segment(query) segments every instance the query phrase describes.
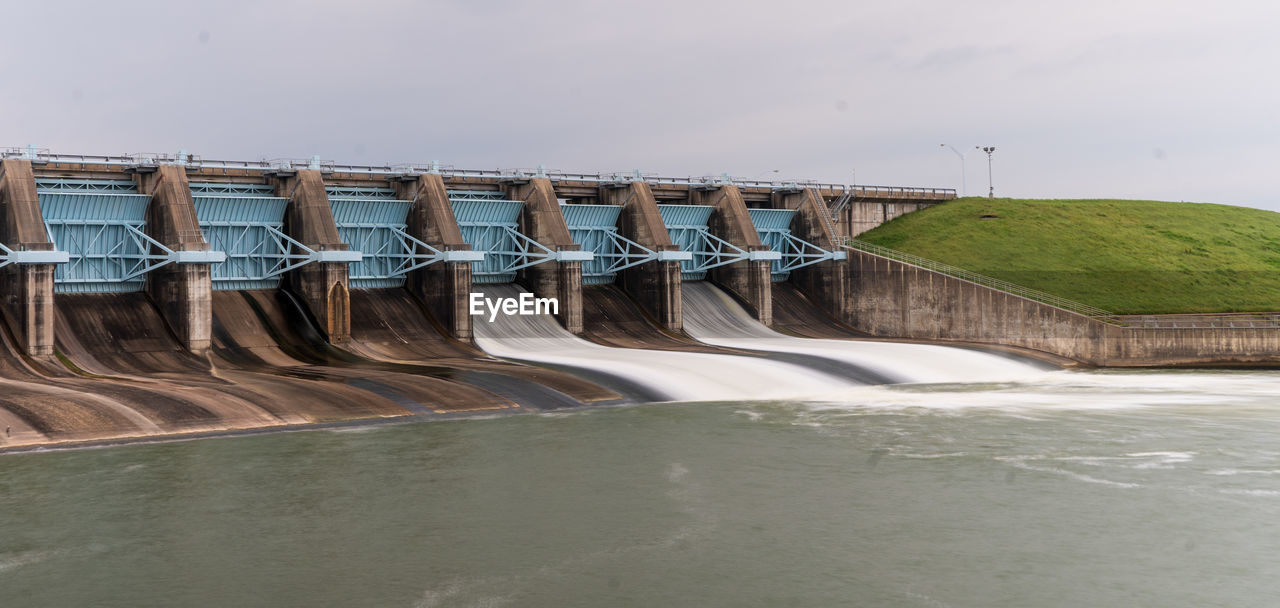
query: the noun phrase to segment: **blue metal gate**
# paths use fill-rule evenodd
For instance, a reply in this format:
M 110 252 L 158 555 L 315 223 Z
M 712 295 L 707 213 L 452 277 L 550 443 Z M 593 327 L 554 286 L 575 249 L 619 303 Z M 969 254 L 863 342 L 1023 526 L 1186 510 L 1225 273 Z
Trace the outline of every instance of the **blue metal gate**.
M 745 260 L 773 260 L 778 258 L 774 252 L 764 251 L 749 252 L 709 233 L 708 222 L 715 207 L 695 205 L 659 204 L 658 208 L 669 233 L 671 240 L 683 250 L 692 254 L 692 258 L 681 263 L 683 280 L 703 280 L 709 269 Z
M 562 204 L 561 210 L 574 242 L 580 245 L 583 251 L 594 253 L 593 260 L 583 263 L 582 278 L 584 285 L 613 283 L 617 272 L 652 260 L 684 260 L 692 257 L 682 252 L 656 252 L 618 234 L 617 223 L 623 207 L 612 205 Z
M 190 186 L 199 225 L 211 247 L 226 253 L 226 261 L 211 267 L 212 289 L 217 290 L 267 289 L 277 288 L 284 273 L 312 262 L 351 262 L 360 260 L 359 251 L 314 251 L 283 233 L 287 199 L 274 195 L 274 189 L 267 185 L 202 182 L 192 182 Z
M 89 180 L 42 178 L 36 180 L 38 199 L 49 236 L 56 249 L 67 252 L 67 263 L 58 265 L 54 273 L 54 292 L 59 293 L 92 293 L 141 291 L 145 285 L 145 272 L 177 260 L 173 252 L 145 234 L 145 216 L 150 197 L 139 193 L 131 180 Z
M 340 236 L 353 249 L 362 252 L 363 260 L 349 265 L 349 280 L 352 287 L 361 288 L 398 287 L 403 285 L 407 274 L 411 271 L 439 261 L 471 261 L 482 258 L 483 253 L 470 251 L 444 252 L 407 234 L 407 216 L 412 206 L 412 201 L 396 199 L 394 190 L 385 188 L 326 187 L 330 203 Z
M 842 251 L 829 251 L 792 235 L 790 227 L 796 211 L 783 209 L 749 209 L 750 216 L 763 244 L 780 253 L 781 257 L 771 263 L 771 280 L 775 282 L 785 281 L 792 270 L 827 260 L 844 259 L 846 254 Z
M 518 269 L 550 261 L 578 261 L 589 262 L 593 256 L 588 251 L 553 251 L 518 231 L 519 218 L 523 205 L 521 201 L 506 200 L 500 192 L 486 191 L 449 191 L 450 201 L 464 240 L 476 251 L 484 252 L 484 259 L 473 264 L 472 278 L 474 283 L 508 283 L 514 281 Z

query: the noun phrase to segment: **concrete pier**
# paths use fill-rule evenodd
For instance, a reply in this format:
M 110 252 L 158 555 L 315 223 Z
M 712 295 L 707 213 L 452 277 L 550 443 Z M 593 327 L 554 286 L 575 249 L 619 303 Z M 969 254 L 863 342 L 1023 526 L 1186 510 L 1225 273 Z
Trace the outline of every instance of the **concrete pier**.
M 472 340 L 472 324 L 467 305 L 472 286 L 471 262 L 440 262 L 412 271 L 406 279 L 406 288 L 417 297 L 451 337 L 468 342 Z M 419 175 L 397 183 L 397 196 L 402 199 L 414 201 L 407 218 L 407 232 L 415 238 L 442 251 L 455 251 L 472 249 L 462 238 L 441 174 L 432 173 Z
M 147 273 L 146 291 L 160 311 L 163 318 L 182 344 L 193 353 L 202 354 L 210 348 L 212 313 L 210 265 L 206 264 L 171 263 Z M 140 193 L 151 196 L 147 212 L 146 232 L 149 236 L 174 251 L 208 251 L 209 247 L 200 230 L 185 169 L 177 165 L 137 168 L 133 174 Z
M 637 302 L 645 313 L 652 316 L 661 327 L 673 331 L 682 331 L 681 271 L 679 261 L 651 261 L 620 272 L 618 283 L 627 294 Z M 676 251 L 680 248 L 673 244 L 649 185 L 641 181 L 624 182 L 599 186 L 598 197 L 603 204 L 623 206 L 619 224 L 619 234 L 653 251 Z
M 848 260 L 828 260 L 793 270 L 790 274 L 789 281 L 814 303 L 837 319 L 846 318 L 850 304 Z M 815 189 L 807 188 L 798 192 L 781 192 L 774 195 L 774 208 L 796 210 L 791 225 L 792 235 L 828 251 L 840 251 L 840 238 L 824 201 Z
M 348 251 L 349 247 L 339 236 L 320 171 L 308 169 L 277 172 L 274 177 L 277 195 L 289 200 L 285 220 L 285 232 L 291 237 L 316 252 Z M 290 290 L 303 300 L 330 342 L 334 344 L 346 343 L 350 338 L 350 309 L 347 262 L 316 261 L 289 272 L 288 281 Z
M 54 264 L 11 264 L 0 269 L 0 301 L 4 317 L 24 352 L 32 357 L 47 357 L 53 355 L 54 341 L 53 283 Z M 5 159 L 0 162 L 0 242 L 14 251 L 53 251 L 54 245 L 50 240 L 41 214 L 31 162 L 24 159 Z
M 566 224 L 554 189 L 549 179 L 536 177 L 508 180 L 503 184 L 508 198 L 524 202 L 521 214 L 521 233 L 554 251 L 577 251 L 582 248 L 573 241 Z M 557 298 L 559 302 L 559 313 L 557 317 L 566 329 L 575 334 L 582 334 L 582 263 L 578 261 L 551 261 L 530 266 L 520 271 L 518 280 L 540 298 Z
M 763 245 L 751 219 L 745 202 L 737 186 L 727 184 L 689 191 L 689 204 L 715 206 L 708 224 L 709 231 L 714 235 L 748 252 L 769 251 L 768 247 Z M 770 273 L 770 262 L 766 260 L 753 261 L 745 260 L 711 269 L 708 275 L 713 282 L 729 291 L 740 299 L 762 324 L 769 325 L 772 321 L 772 307 Z

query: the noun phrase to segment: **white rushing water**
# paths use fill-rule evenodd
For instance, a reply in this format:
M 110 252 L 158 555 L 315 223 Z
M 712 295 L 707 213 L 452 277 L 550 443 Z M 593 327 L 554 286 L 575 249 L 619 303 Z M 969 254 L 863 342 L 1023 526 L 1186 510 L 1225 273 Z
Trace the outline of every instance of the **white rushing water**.
M 933 345 L 851 340 L 806 339 L 783 335 L 759 323 L 729 296 L 713 285 L 703 282 L 687 282 L 682 286 L 684 325 L 685 332 L 703 343 L 737 349 L 808 355 L 840 361 L 875 371 L 899 382 L 909 383 L 1018 381 L 1044 375 L 1044 370 L 1034 365 L 993 354 L 970 349 Z
M 481 316 L 474 317 L 475 343 L 489 354 L 500 357 L 584 369 L 622 378 L 675 401 L 798 399 L 833 393 L 859 386 L 858 382 L 840 378 L 793 364 L 756 357 L 607 347 L 584 340 L 568 332 L 552 317 L 545 315 L 500 315 L 491 321 Z M 486 286 L 486 297 L 518 297 L 523 290 L 514 286 Z

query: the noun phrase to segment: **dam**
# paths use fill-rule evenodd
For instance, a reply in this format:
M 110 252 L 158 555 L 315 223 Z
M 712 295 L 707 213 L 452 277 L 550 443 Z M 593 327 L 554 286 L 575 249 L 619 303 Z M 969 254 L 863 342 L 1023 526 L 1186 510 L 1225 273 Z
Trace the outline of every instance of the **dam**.
M 324 161 L 208 161 L 192 155 L 78 156 L 27 149 L 7 151 L 0 162 L 0 288 L 4 326 L 0 353 L 0 419 L 8 446 L 465 415 L 642 402 L 820 398 L 870 385 L 1012 379 L 1045 372 L 1042 363 L 1122 364 L 1135 343 L 1148 340 L 1135 364 L 1203 360 L 1198 343 L 1228 345 L 1208 356 L 1253 361 L 1275 356 L 1271 333 L 1156 332 L 1160 341 L 1135 335 L 1141 331 L 867 251 L 851 238 L 885 220 L 955 198 L 954 190 L 735 179 L 729 175 L 678 178 L 632 173 L 578 174 L 543 170 L 477 171 L 430 165 L 353 166 Z M 475 297 L 527 298 L 555 306 L 532 316 L 472 315 Z M 966 349 L 912 342 L 962 342 Z

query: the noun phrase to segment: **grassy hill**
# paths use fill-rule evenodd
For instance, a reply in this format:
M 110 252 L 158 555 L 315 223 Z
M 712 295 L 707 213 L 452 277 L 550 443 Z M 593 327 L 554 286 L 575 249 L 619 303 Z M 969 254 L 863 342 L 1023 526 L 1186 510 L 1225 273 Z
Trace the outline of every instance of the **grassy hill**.
M 1280 213 L 1227 205 L 1115 200 L 1053 200 L 962 198 L 898 218 L 856 238 L 977 272 L 1123 314 L 1268 311 L 1280 311 Z

